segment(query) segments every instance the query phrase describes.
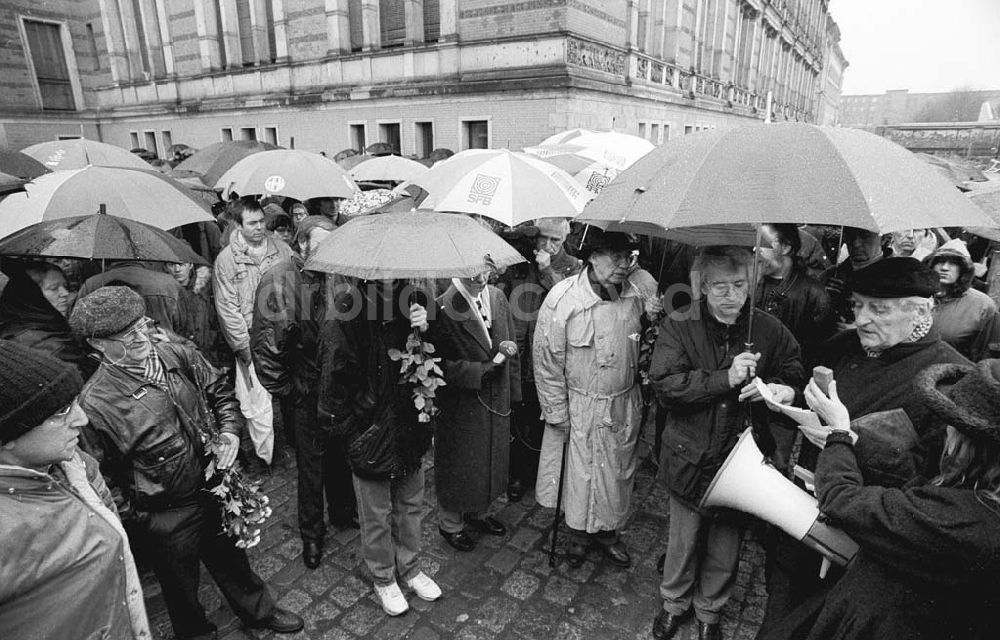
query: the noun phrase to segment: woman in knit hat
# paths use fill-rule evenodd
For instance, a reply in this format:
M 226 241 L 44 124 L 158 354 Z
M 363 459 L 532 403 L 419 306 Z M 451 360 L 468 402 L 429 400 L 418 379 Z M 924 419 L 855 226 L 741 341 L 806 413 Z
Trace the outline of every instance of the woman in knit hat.
M 26 640 L 103 637 L 143 640 L 151 639 L 139 580 L 126 535 L 109 492 L 95 460 L 77 448 L 79 430 L 88 420 L 76 399 L 84 382 L 74 366 L 8 340 L 0 340 L 0 541 L 0 632 L 5 640 Z
M 791 631 L 809 617 L 802 610 L 791 615 L 784 626 L 766 636 L 767 640 L 790 637 L 816 639 L 905 638 L 909 640 L 958 638 L 971 639 L 996 638 L 1000 592 L 1000 360 L 986 360 L 974 365 L 944 364 L 931 366 L 919 374 L 914 384 L 924 404 L 946 427 L 946 445 L 940 461 L 940 473 L 926 485 L 912 483 L 903 489 L 864 486 L 854 447 L 858 437 L 851 428 L 851 416 L 838 397 L 835 381 L 827 397 L 812 380 L 804 393 L 808 404 L 829 424 L 825 447 L 820 456 L 815 477 L 820 511 L 861 545 L 858 555 L 829 593 L 802 606 L 822 606 L 809 633 Z
M 940 278 L 940 292 L 935 296 L 937 304 L 933 311 L 934 323 L 938 328 L 942 338 L 970 360 L 977 361 L 990 356 L 989 344 L 1000 342 L 1000 319 L 995 302 L 987 295 L 970 287 L 974 278 L 974 265 L 966 244 L 962 240 L 954 239 L 941 246 L 932 256 L 929 263 Z

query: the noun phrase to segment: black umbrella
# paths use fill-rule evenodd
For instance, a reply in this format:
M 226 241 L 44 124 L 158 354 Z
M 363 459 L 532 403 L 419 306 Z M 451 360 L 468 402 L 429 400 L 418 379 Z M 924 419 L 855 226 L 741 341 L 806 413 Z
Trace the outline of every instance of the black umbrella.
M 37 223 L 16 232 L 0 241 L 0 256 L 54 258 L 71 258 L 113 260 L 129 260 L 207 265 L 206 261 L 191 249 L 187 243 L 174 237 L 168 232 L 137 221 L 106 214 L 97 214 L 53 219 Z

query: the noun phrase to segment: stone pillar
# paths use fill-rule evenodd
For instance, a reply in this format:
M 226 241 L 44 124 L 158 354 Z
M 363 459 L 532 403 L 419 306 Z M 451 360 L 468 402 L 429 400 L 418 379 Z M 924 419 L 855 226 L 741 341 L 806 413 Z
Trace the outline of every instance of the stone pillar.
M 270 0 L 272 3 L 272 11 L 275 46 L 275 54 L 276 62 L 280 63 L 287 61 L 289 57 L 287 37 L 287 20 L 284 9 L 284 0 Z
M 404 46 L 409 46 L 415 44 L 424 42 L 423 0 L 404 0 L 404 6 L 406 30 L 404 41 Z
M 457 41 L 459 37 L 458 22 L 458 0 L 439 0 L 440 18 L 440 31 L 439 42 L 452 42 Z
M 325 0 L 327 33 L 327 54 L 331 56 L 350 53 L 351 47 L 349 12 L 349 0 Z
M 130 80 L 129 61 L 125 49 L 124 36 L 122 32 L 121 23 L 116 2 L 107 0 L 99 0 L 102 24 L 112 80 L 117 83 Z
M 157 19 L 157 25 L 161 47 L 165 74 L 172 76 L 175 72 L 173 48 L 168 26 L 169 22 L 169 18 L 165 0 L 154 0 Z
M 219 29 L 216 24 L 214 7 L 209 4 L 212 0 L 195 0 L 193 2 L 201 65 L 203 71 L 207 71 L 222 68 L 221 55 L 216 35 Z
M 377 50 L 381 48 L 381 31 L 379 15 L 379 0 L 361 0 L 362 26 L 363 41 L 362 50 L 367 51 Z
M 219 0 L 221 19 L 221 24 L 217 26 L 222 36 L 222 40 L 224 44 L 226 62 L 229 68 L 239 68 L 246 62 L 243 58 L 239 34 L 239 24 L 236 6 L 236 0 Z
M 144 71 L 140 54 L 140 44 L 135 30 L 140 16 L 135 16 L 130 0 L 118 1 L 119 12 L 123 33 L 123 40 L 125 47 L 125 53 L 129 61 L 130 80 L 142 80 Z

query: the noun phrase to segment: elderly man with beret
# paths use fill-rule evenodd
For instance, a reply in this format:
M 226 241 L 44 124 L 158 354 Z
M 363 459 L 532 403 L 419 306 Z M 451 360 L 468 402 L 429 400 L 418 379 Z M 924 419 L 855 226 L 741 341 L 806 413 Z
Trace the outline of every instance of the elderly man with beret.
M 0 340 L 0 541 L 0 632 L 5 640 L 25 640 L 110 637 L 118 639 L 151 640 L 139 578 L 126 535 L 95 460 L 77 448 L 79 429 L 88 421 L 76 399 L 83 382 L 75 366 L 11 341 Z
M 206 453 L 200 434 L 216 425 L 226 443 L 217 457 L 218 468 L 227 468 L 235 461 L 242 424 L 233 388 L 223 373 L 211 366 L 197 350 L 184 344 L 149 341 L 143 298 L 127 287 L 103 287 L 78 301 L 70 318 L 70 326 L 102 355 L 101 366 L 80 392 L 79 401 L 91 424 L 83 430 L 85 448 L 97 459 L 136 544 L 149 550 L 149 559 L 162 588 L 176 638 L 211 637 L 215 631 L 198 599 L 199 569 L 202 560 L 238 617 L 247 625 L 283 633 L 295 633 L 304 626 L 300 617 L 279 608 L 263 582 L 251 569 L 246 553 L 223 535 L 219 507 L 205 488 Z
M 918 373 L 934 364 L 967 364 L 971 363 L 943 340 L 933 321 L 933 297 L 939 289 L 937 273 L 914 258 L 891 256 L 853 273 L 849 282 L 855 328 L 839 333 L 826 343 L 820 353 L 820 361 L 832 370 L 841 400 L 855 419 L 878 413 L 902 410 L 878 420 L 879 429 L 863 430 L 855 452 L 867 484 L 899 487 L 918 475 L 929 479 L 937 474 L 947 426 L 937 420 L 913 385 Z M 774 565 L 768 579 L 769 599 L 760 636 L 800 603 L 833 580 L 819 580 L 819 556 L 793 541 L 784 538 L 774 549 Z M 804 442 L 800 465 L 813 466 L 819 449 Z

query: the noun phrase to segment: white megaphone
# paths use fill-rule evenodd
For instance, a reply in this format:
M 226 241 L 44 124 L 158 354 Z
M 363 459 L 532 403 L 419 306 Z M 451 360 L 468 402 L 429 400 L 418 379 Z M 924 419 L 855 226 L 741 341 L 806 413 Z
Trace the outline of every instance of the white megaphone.
M 842 566 L 848 565 L 860 548 L 846 533 L 821 521 L 816 499 L 789 480 L 767 461 L 756 445 L 749 428 L 743 432 L 735 446 L 715 476 L 701 502 L 700 507 L 724 507 L 748 513 L 779 527 L 791 536 L 822 554 L 828 562 Z M 828 564 L 824 562 L 823 576 Z

